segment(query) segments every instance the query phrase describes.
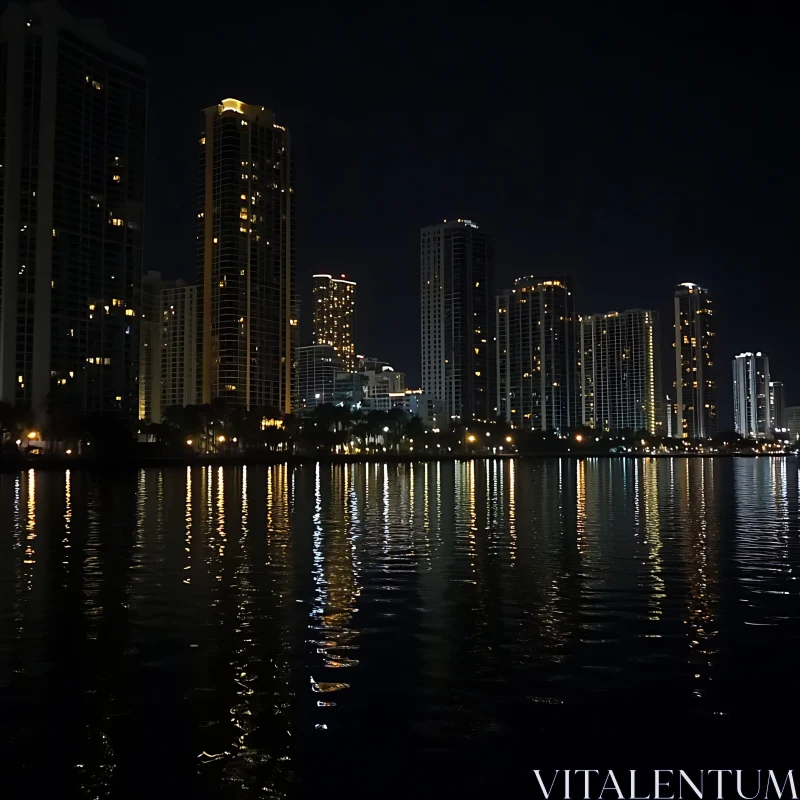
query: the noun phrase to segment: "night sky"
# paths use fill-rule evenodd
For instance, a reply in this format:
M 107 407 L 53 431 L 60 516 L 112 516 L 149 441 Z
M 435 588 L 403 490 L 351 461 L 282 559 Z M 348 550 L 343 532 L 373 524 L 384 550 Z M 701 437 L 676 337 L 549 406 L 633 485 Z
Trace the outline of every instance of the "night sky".
M 306 4 L 221 2 L 213 15 L 187 3 L 81 1 L 66 4 L 75 12 L 104 18 L 114 39 L 143 53 L 150 62 L 149 172 L 145 266 L 171 277 L 194 278 L 195 166 L 198 110 L 229 96 L 271 107 L 292 133 L 296 167 L 297 257 L 303 343 L 310 341 L 310 277 L 315 271 L 345 272 L 358 282 L 357 347 L 408 372 L 411 386 L 419 382 L 419 227 L 449 217 L 467 217 L 497 235 L 497 288 L 524 274 L 572 273 L 580 313 L 650 307 L 662 313 L 665 377 L 670 376 L 672 285 L 694 280 L 715 293 L 721 428 L 731 428 L 730 361 L 741 350 L 761 350 L 769 354 L 773 378 L 786 380 L 789 403 L 800 403 L 798 307 L 798 202 L 797 27 L 787 14 L 767 5 L 703 4 L 704 14 L 664 13 L 653 8 L 567 4 L 533 15 L 437 14 L 432 6 L 377 5 L 366 15 L 357 6 L 332 4 L 326 14 Z

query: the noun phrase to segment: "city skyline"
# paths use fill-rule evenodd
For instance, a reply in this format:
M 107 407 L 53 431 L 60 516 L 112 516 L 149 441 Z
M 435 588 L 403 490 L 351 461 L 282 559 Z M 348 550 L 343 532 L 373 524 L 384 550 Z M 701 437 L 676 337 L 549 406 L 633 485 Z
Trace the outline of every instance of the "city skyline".
M 401 21 L 386 45 L 370 19 L 334 26 L 336 36 L 289 10 L 273 18 L 258 8 L 244 33 L 235 14 L 196 18 L 191 27 L 198 55 L 177 54 L 169 37 L 185 23 L 178 11 L 159 7 L 159 25 L 151 25 L 152 8 L 85 2 L 76 10 L 103 17 L 115 38 L 142 49 L 159 79 L 150 92 L 148 268 L 192 281 L 194 208 L 185 188 L 194 184 L 194 113 L 225 96 L 251 98 L 277 110 L 294 135 L 300 221 L 297 247 L 298 287 L 304 336 L 310 329 L 308 301 L 313 272 L 346 273 L 359 283 L 361 297 L 378 297 L 387 280 L 393 284 L 392 300 L 412 333 L 400 338 L 387 328 L 380 303 L 361 309 L 358 329 L 390 362 L 408 365 L 410 384 L 417 385 L 418 278 L 408 267 L 416 262 L 419 226 L 433 220 L 466 215 L 493 232 L 498 242 L 497 286 L 508 286 L 519 274 L 573 274 L 578 314 L 645 306 L 660 313 L 663 343 L 671 336 L 669 296 L 673 285 L 690 280 L 714 291 L 719 317 L 720 362 L 755 346 L 770 353 L 774 370 L 787 378 L 787 404 L 800 403 L 800 389 L 788 377 L 800 333 L 792 324 L 791 301 L 799 281 L 782 266 L 794 262 L 792 168 L 797 127 L 784 102 L 795 68 L 779 46 L 764 60 L 759 43 L 779 15 L 769 8 L 719 18 L 702 9 L 625 18 L 613 26 L 595 8 L 577 20 L 555 7 L 537 16 L 536 28 L 546 47 L 526 47 L 521 29 L 507 30 L 489 43 L 465 22 L 441 30 L 434 20 L 424 28 Z M 278 37 L 270 48 L 243 47 L 261 21 L 288 31 L 299 23 L 306 35 Z M 784 288 L 767 304 L 751 305 L 741 288 L 756 273 Z M 732 426 L 730 371 L 720 370 L 720 419 Z M 482 107 L 487 129 L 466 124 L 464 108 Z M 213 65 L 198 56 L 209 46 L 224 54 Z M 360 68 L 362 57 L 377 65 L 373 71 Z M 704 32 L 687 43 L 687 28 Z M 344 55 L 334 41 L 353 44 Z M 672 381 L 665 363 L 664 384 Z
M 300 342 L 299 327 L 308 325 L 307 314 L 300 314 L 295 271 L 293 156 L 286 127 L 277 123 L 272 109 L 253 105 L 229 97 L 205 110 L 199 145 L 200 155 L 198 230 L 198 270 L 202 303 L 202 323 L 199 335 L 203 356 L 197 397 L 206 402 L 218 398 L 246 407 L 270 407 L 288 413 L 297 395 L 296 348 Z M 473 263 L 458 278 L 463 285 L 448 293 L 461 299 L 450 302 L 450 321 L 455 320 L 460 307 L 468 317 L 481 316 L 475 329 L 480 335 L 471 346 L 463 332 L 458 334 L 457 347 L 447 346 L 454 357 L 443 359 L 455 378 L 448 378 L 449 385 L 437 399 L 446 404 L 449 417 L 482 419 L 492 416 L 499 403 L 492 400 L 496 395 L 493 337 L 494 316 L 490 310 L 495 300 L 494 259 L 495 240 L 493 236 L 485 239 L 486 262 L 478 267 L 479 276 Z M 98 354 L 86 357 L 86 364 L 112 368 L 95 371 L 100 378 L 85 381 L 84 395 L 87 410 L 106 410 L 113 407 L 133 409 L 138 403 L 129 390 L 138 348 L 139 305 L 137 295 L 141 272 L 150 264 L 127 261 L 128 274 L 121 279 L 129 289 L 129 295 L 85 303 L 103 309 L 110 320 L 98 319 L 109 332 L 98 337 L 105 347 L 110 346 L 110 331 L 124 331 L 123 346 L 131 351 L 126 355 L 118 347 L 113 356 Z M 21 391 L 31 391 L 32 400 L 24 395 L 25 400 L 41 410 L 45 397 L 58 392 L 77 372 L 69 369 L 69 379 L 61 375 L 64 369 L 49 369 L 50 392 L 44 392 L 44 362 L 56 358 L 59 351 L 54 339 L 50 346 L 49 359 L 41 358 L 47 336 L 34 337 L 24 331 L 24 317 L 34 318 L 22 305 L 23 331 L 12 337 L 7 333 L 14 327 L 12 314 L 3 314 L 7 350 L 12 339 L 34 339 L 40 357 L 28 359 L 39 364 L 37 381 L 26 379 L 24 366 L 14 380 L 3 377 L 8 390 L 13 382 L 15 396 Z M 717 399 L 724 404 L 725 390 L 717 391 L 716 381 L 721 374 L 717 369 L 717 375 L 700 381 L 700 391 L 710 396 L 693 397 L 687 402 L 691 387 L 679 383 L 674 388 L 675 400 L 681 407 L 682 429 L 689 435 L 708 436 L 717 429 Z M 138 202 L 140 218 L 143 214 L 142 199 L 128 199 L 118 218 L 110 208 L 110 225 L 126 229 L 124 246 L 137 248 L 140 255 L 141 222 L 136 219 Z M 273 166 L 278 168 L 279 182 L 273 181 L 271 189 L 286 197 L 277 202 L 266 202 L 259 189 L 253 188 L 261 170 L 270 157 L 269 146 L 273 155 L 280 153 Z M 112 179 L 123 190 L 141 187 L 141 176 L 136 173 L 135 159 L 115 156 Z M 104 37 L 103 27 L 88 21 L 72 21 L 51 2 L 31 6 L 63 17 L 59 23 L 83 29 L 88 41 L 97 36 Z M 222 128 L 239 143 L 234 149 L 245 159 L 235 163 L 237 176 L 227 175 L 221 184 L 218 179 L 219 167 L 231 167 L 233 150 L 226 154 L 216 141 L 223 142 Z M 700 364 L 707 374 L 716 360 L 725 356 L 719 346 L 708 364 L 702 365 L 696 356 L 679 352 L 686 335 L 676 339 L 676 358 Z M 575 280 L 576 291 L 571 316 L 579 309 L 598 305 L 598 301 Z M 262 142 L 254 145 L 248 127 L 254 124 L 268 128 L 272 138 L 266 151 Z M 392 361 L 410 376 L 409 385 L 419 385 L 414 376 L 419 364 L 413 357 Z M 473 239 L 482 240 L 486 229 L 459 217 L 457 224 L 481 233 L 468 232 L 465 241 L 470 248 Z M 577 420 L 577 383 L 567 391 L 572 406 L 565 418 L 573 425 Z M 35 307 L 40 311 L 46 306 L 48 295 L 42 280 L 36 280 Z M 346 345 L 345 360 L 355 365 L 352 321 L 343 327 L 350 330 L 350 340 Z M 86 85 L 103 96 L 104 81 L 86 74 Z M 235 205 L 231 201 L 233 188 L 240 189 L 245 177 L 249 182 L 246 191 L 237 196 Z M 122 375 L 123 387 L 111 387 L 110 376 Z M 80 314 L 73 315 L 76 326 L 69 325 L 70 337 L 83 321 Z M 787 384 L 788 403 L 792 402 L 794 384 L 790 374 Z M 457 265 L 456 260 L 442 267 L 443 273 L 451 271 L 450 281 Z M 420 377 L 423 387 L 431 382 L 423 364 Z M 544 267 L 534 270 L 534 276 L 557 274 Z M 686 420 L 686 410 L 701 409 L 696 419 Z M 232 210 L 236 207 L 236 235 L 228 241 L 228 234 L 234 231 Z M 36 324 L 42 334 L 44 314 L 38 313 Z M 122 324 L 110 325 L 122 313 L 132 319 L 122 319 Z M 376 339 L 369 336 L 369 349 L 377 352 Z M 270 239 L 255 231 L 263 223 Z M 445 318 L 444 304 L 437 312 L 441 324 Z M 720 421 L 722 430 L 730 426 L 724 414 Z M 718 333 L 716 320 L 708 336 L 714 336 Z M 425 345 L 425 317 L 423 313 L 423 349 Z M 247 236 L 247 246 L 241 245 L 241 235 Z M 139 407 L 142 403 L 142 387 L 139 387 Z M 14 294 L 5 292 L 6 304 Z M 208 220 L 205 215 L 209 207 L 213 209 Z M 782 396 L 785 373 L 781 372 Z M 6 223 L 10 225 L 11 215 L 6 215 Z M 56 321 L 63 327 L 63 316 Z M 473 328 L 462 326 L 468 334 Z M 103 195 L 98 206 L 108 199 Z M 306 276 L 307 268 L 303 267 L 301 275 Z M 692 282 L 680 286 L 698 286 Z M 67 312 L 66 322 L 73 320 Z M 107 258 L 103 268 L 110 267 Z M 723 324 L 728 315 L 721 315 Z M 210 150 L 214 156 L 205 158 Z

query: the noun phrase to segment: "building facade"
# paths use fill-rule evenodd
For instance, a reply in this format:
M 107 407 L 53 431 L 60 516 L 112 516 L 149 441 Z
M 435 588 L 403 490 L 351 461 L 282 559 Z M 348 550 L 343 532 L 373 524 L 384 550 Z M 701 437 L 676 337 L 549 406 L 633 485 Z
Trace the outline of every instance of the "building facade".
M 344 371 L 340 354 L 329 344 L 300 347 L 298 361 L 298 383 L 299 387 L 297 409 L 312 409 L 316 406 L 334 402 L 334 397 L 337 376 Z
M 785 422 L 785 428 L 787 429 L 789 437 L 792 441 L 797 441 L 800 437 L 800 406 L 790 406 L 784 408 Z
M 142 283 L 140 310 L 140 343 L 138 389 L 139 399 L 138 418 L 148 422 L 161 422 L 161 377 L 162 335 L 163 331 L 161 301 L 162 291 L 170 282 L 163 280 L 159 271 L 149 271 L 143 276 Z
M 576 320 L 570 279 L 565 277 L 541 279 L 527 277 L 516 279 L 513 289 L 496 297 L 497 398 L 496 404 L 501 416 L 516 427 L 562 435 L 572 426 L 580 422 L 578 403 L 577 374 Z
M 709 438 L 717 432 L 717 387 L 714 355 L 715 347 L 715 337 L 712 299 L 708 291 L 692 283 L 682 283 L 674 290 L 674 321 L 675 379 L 674 388 L 676 407 L 676 437 L 681 438 Z
M 354 341 L 355 323 L 355 297 L 356 283 L 346 279 L 344 275 L 339 278 L 335 278 L 328 274 L 314 274 L 313 279 L 313 340 L 315 345 L 331 345 L 339 354 L 345 370 L 351 372 L 356 371 L 357 358 Z
M 161 325 L 161 335 L 159 413 L 163 415 L 168 408 L 178 406 L 182 407 L 199 404 L 197 389 L 198 385 L 197 375 L 200 363 L 200 353 L 198 345 L 200 302 L 199 286 L 189 285 L 178 279 L 162 290 L 160 299 Z
M 767 356 L 761 353 L 744 352 L 733 358 L 733 382 L 734 422 L 736 433 L 747 438 L 762 439 L 771 436 L 773 427 L 770 406 L 770 383 L 769 360 Z
M 199 396 L 204 404 L 219 398 L 232 406 L 290 412 L 296 384 L 297 311 L 295 279 L 293 168 L 289 132 L 276 122 L 272 110 L 229 98 L 202 111 L 199 138 L 198 211 L 197 215 L 198 277 L 202 300 L 200 333 L 201 361 Z
M 421 230 L 421 344 L 423 392 L 441 403 L 448 417 L 463 420 L 495 418 L 494 359 L 494 325 L 492 284 L 494 265 L 494 240 L 470 220 L 456 220 L 426 227 Z
M 784 432 L 786 428 L 784 391 L 784 383 L 781 381 L 770 381 L 769 388 L 769 400 L 770 418 L 772 430 L 778 432 Z
M 139 418 L 149 422 L 161 422 L 167 407 L 198 404 L 197 390 L 198 386 L 199 351 L 197 344 L 199 329 L 199 288 L 195 285 L 188 285 L 182 280 L 171 281 L 163 280 L 158 272 L 150 271 L 143 277 L 139 372 Z
M 637 309 L 620 312 L 590 315 L 581 319 L 579 325 L 579 362 L 581 413 L 582 424 L 609 432 L 646 430 L 652 434 L 665 434 L 662 402 L 658 312 Z
M 54 2 L 10 3 L 3 15 L 0 32 L 0 253 L 0 401 L 31 407 L 42 420 L 51 409 L 68 407 L 78 414 L 104 413 L 134 419 L 138 409 L 139 306 L 141 281 L 147 93 L 144 58 L 110 41 L 102 22 L 75 18 Z

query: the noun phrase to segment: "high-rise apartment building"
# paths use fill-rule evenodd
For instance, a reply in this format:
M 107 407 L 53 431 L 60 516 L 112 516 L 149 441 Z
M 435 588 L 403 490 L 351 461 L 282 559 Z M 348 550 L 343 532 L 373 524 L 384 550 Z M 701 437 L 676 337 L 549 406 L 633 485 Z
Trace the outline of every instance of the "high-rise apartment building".
M 442 404 L 448 417 L 466 420 L 477 419 L 484 420 L 495 417 L 494 317 L 492 285 L 494 262 L 494 240 L 470 220 L 459 219 L 426 227 L 421 230 L 421 343 L 423 391 Z
M 792 441 L 800 440 L 800 406 L 790 406 L 785 408 L 784 412 L 785 416 L 785 427 L 788 431 L 788 438 Z
M 574 302 L 568 277 L 544 278 L 525 277 L 515 280 L 514 289 L 496 297 L 497 405 L 500 415 L 514 426 L 531 430 L 552 432 L 561 435 L 580 420 L 576 381 L 577 359 Z
M 769 386 L 769 400 L 770 418 L 772 430 L 777 431 L 783 431 L 786 427 L 784 389 L 784 383 L 781 381 L 770 381 Z
M 333 402 L 337 375 L 345 371 L 340 355 L 332 345 L 324 344 L 299 347 L 298 352 L 298 409 L 311 409 L 317 406 Z
M 708 291 L 692 283 L 682 283 L 674 289 L 674 336 L 676 381 L 674 385 L 676 406 L 677 428 L 675 435 L 679 438 L 709 438 L 717 432 L 717 389 L 714 356 L 714 328 L 712 299 Z
M 147 92 L 143 57 L 110 41 L 102 22 L 73 17 L 52 0 L 27 4 L 12 1 L 4 12 L 0 29 L 0 293 L 0 400 L 32 407 L 41 420 L 52 407 L 69 408 L 79 414 L 108 413 L 130 418 L 136 415 L 139 344 L 138 307 L 141 281 Z
M 173 282 L 162 290 L 160 300 L 161 322 L 161 344 L 160 367 L 161 382 L 159 403 L 162 416 L 169 407 L 195 405 L 199 403 L 197 390 L 198 382 L 197 377 L 200 361 L 200 353 L 198 345 L 200 305 L 200 294 L 198 285 L 189 285 L 180 279 Z
M 591 315 L 582 318 L 579 325 L 579 367 L 582 424 L 606 431 L 645 430 L 653 434 L 665 433 L 662 406 L 658 312 L 637 309 L 625 311 Z
M 770 414 L 770 377 L 768 357 L 760 352 L 747 352 L 737 355 L 733 360 L 733 390 L 735 431 L 746 438 L 766 438 L 771 435 L 773 427 Z
M 162 337 L 163 328 L 161 309 L 161 299 L 162 291 L 170 282 L 163 280 L 159 271 L 148 271 L 142 278 L 140 310 L 140 345 L 138 387 L 139 401 L 138 418 L 150 422 L 161 422 L 161 375 Z
M 197 373 L 199 364 L 198 337 L 199 288 L 195 285 L 188 285 L 182 280 L 164 281 L 158 272 L 150 271 L 143 277 L 139 374 L 139 418 L 151 422 L 161 422 L 167 407 L 197 405 Z
M 337 279 L 328 274 L 314 274 L 313 279 L 313 340 L 315 345 L 331 345 L 339 354 L 343 365 L 346 371 L 352 372 L 356 370 L 357 359 L 354 342 L 355 320 L 355 298 L 356 282 L 348 280 L 344 275 Z
M 232 405 L 248 408 L 269 408 L 287 414 L 291 409 L 296 377 L 297 312 L 295 290 L 293 161 L 288 130 L 277 123 L 272 110 L 230 98 L 202 111 L 199 139 L 198 210 L 197 218 L 198 280 L 202 297 L 200 343 L 202 349 L 200 395 L 204 404 L 219 398 Z

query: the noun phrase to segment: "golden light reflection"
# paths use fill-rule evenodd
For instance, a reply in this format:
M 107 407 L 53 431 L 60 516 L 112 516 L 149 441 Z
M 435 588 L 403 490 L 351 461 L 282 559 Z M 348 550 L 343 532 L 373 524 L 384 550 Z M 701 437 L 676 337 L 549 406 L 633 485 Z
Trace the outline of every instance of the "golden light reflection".
M 183 581 L 184 584 L 191 584 L 191 576 L 189 572 L 191 568 L 192 519 L 192 480 L 191 467 L 187 466 L 186 471 L 185 494 L 185 541 L 186 563 L 184 569 L 187 573 Z
M 643 474 L 644 518 L 645 541 L 648 548 L 648 561 L 650 577 L 650 621 L 659 621 L 663 612 L 662 604 L 666 596 L 666 588 L 663 573 L 661 522 L 659 510 L 658 461 L 653 458 L 647 458 L 644 462 Z
M 354 537 L 354 506 L 353 469 L 348 465 L 341 466 L 330 465 L 323 480 L 321 464 L 317 463 L 315 471 L 313 529 L 313 575 L 316 586 L 311 612 L 310 628 L 317 653 L 322 657 L 322 663 L 313 675 L 327 677 L 327 671 L 353 667 L 360 662 L 354 657 L 359 647 L 358 640 L 359 632 L 352 625 L 360 590 L 358 579 Z M 320 686 L 335 685 L 328 681 L 318 681 L 312 675 L 311 692 L 321 692 Z M 321 712 L 319 725 L 331 726 L 333 718 L 329 712 Z M 328 708 L 335 704 L 314 700 L 318 708 Z M 333 682 L 343 688 L 350 688 L 340 682 Z
M 576 463 L 576 532 L 577 548 L 579 552 L 583 549 L 586 532 L 586 468 L 584 459 L 578 459 Z
M 25 529 L 26 531 L 26 540 L 24 564 L 29 565 L 35 564 L 35 548 L 34 543 L 37 537 L 36 530 L 36 479 L 34 469 L 29 469 L 27 475 L 27 512 Z M 33 571 L 29 570 L 27 574 L 26 586 L 29 591 L 33 588 Z

